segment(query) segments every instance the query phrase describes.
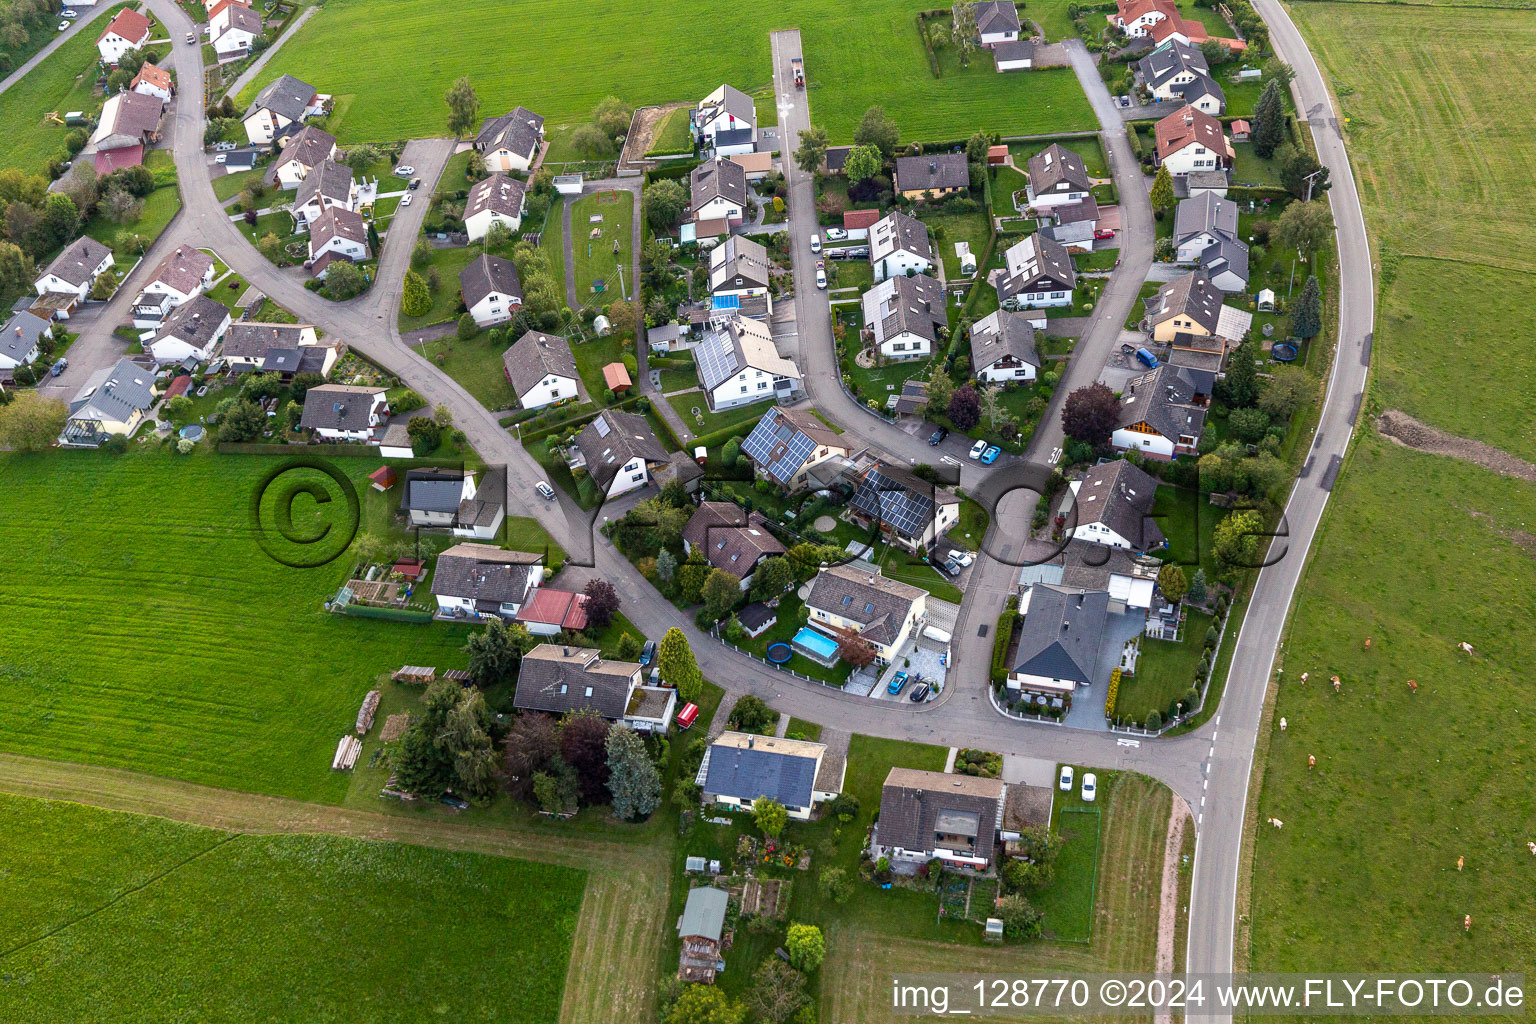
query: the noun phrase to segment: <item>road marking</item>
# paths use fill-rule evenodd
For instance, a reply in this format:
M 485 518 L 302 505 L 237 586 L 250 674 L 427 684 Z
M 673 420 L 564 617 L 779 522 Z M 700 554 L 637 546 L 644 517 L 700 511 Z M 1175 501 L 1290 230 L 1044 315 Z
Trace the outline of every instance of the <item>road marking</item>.
M 1117 745 L 1122 747 L 1139 748 L 1140 744 L 1140 741 L 1132 739 L 1122 738 L 1117 740 Z
M 1207 777 L 1203 782 L 1202 789 L 1208 789 L 1209 783 L 1209 778 Z M 1202 803 L 1204 798 L 1202 796 Z
M 1213 731 L 1212 737 L 1211 744 L 1213 750 L 1218 736 L 1220 731 Z
M 1203 813 L 1200 813 L 1197 817 L 1197 827 L 1203 823 Z

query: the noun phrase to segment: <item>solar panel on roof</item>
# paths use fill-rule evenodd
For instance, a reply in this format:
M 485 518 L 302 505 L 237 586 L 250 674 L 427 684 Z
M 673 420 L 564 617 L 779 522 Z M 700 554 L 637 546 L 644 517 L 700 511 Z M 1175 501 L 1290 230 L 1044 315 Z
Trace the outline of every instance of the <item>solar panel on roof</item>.
M 876 469 L 871 469 L 851 500 L 856 510 L 868 517 L 873 518 L 907 536 L 921 536 L 932 518 L 934 504 L 932 494 L 914 493 Z
M 611 430 L 610 426 L 604 416 L 599 415 L 594 421 L 594 427 L 600 438 L 606 438 Z
M 775 415 L 771 414 L 762 418 L 749 434 L 742 447 L 745 454 L 773 478 L 782 482 L 788 482 L 804 464 L 815 446 L 811 439 Z

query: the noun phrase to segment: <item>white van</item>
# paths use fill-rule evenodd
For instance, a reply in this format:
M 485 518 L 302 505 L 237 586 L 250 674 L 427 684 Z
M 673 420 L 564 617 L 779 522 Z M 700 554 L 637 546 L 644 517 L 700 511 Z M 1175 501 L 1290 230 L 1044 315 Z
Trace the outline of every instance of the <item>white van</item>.
M 822 246 L 819 234 L 812 234 L 810 237 L 810 250 L 814 253 L 820 253 L 822 249 Z

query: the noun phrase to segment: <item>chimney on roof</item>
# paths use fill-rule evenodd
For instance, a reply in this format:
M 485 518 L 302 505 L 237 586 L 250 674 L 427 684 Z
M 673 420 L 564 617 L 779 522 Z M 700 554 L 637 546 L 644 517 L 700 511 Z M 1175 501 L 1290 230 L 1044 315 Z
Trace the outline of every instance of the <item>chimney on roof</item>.
M 938 161 L 934 160 L 930 162 L 930 173 L 937 173 L 937 162 Z

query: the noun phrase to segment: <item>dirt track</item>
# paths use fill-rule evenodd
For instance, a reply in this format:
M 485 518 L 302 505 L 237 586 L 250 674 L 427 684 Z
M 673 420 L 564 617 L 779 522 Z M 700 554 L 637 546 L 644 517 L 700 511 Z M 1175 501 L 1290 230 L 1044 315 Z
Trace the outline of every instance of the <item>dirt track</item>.
M 1378 417 L 1376 424 L 1378 432 L 1389 440 L 1408 448 L 1467 461 L 1502 474 L 1536 483 L 1536 465 L 1482 442 L 1453 435 L 1427 425 L 1398 410 L 1387 410 Z

